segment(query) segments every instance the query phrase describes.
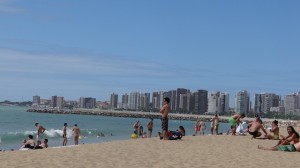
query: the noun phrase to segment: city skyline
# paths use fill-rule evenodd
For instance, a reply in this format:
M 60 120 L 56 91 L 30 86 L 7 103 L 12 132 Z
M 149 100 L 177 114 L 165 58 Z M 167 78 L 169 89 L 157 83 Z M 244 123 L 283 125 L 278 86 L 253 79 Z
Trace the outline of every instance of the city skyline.
M 249 1 L 195 1 L 183 2 L 178 0 L 166 1 L 137 2 L 115 1 L 81 1 L 71 2 L 64 0 L 54 2 L 50 0 L 40 1 L 0 0 L 0 75 L 1 79 L 0 88 L 0 100 L 21 101 L 32 100 L 32 95 L 40 95 L 49 98 L 54 95 L 61 95 L 70 100 L 76 100 L 80 97 L 94 97 L 98 100 L 109 100 L 110 94 L 115 93 L 121 94 L 137 91 L 141 92 L 166 91 L 177 88 L 188 88 L 194 91 L 205 88 L 208 92 L 219 91 L 230 93 L 230 106 L 233 106 L 234 96 L 238 91 L 247 90 L 250 94 L 250 98 L 253 103 L 253 94 L 262 92 L 273 93 L 283 96 L 300 91 L 299 65 L 300 59 L 299 41 L 300 37 L 300 24 L 297 20 L 300 13 L 298 9 L 300 2 L 296 1 L 283 2 L 278 0 L 270 2 Z
M 80 96 L 74 99 L 69 98 L 64 95 L 53 95 L 49 97 L 45 97 L 38 94 L 34 95 L 32 95 L 30 100 L 27 101 L 34 101 L 35 97 L 36 96 L 37 96 L 41 99 L 46 99 L 50 100 L 54 96 L 59 97 L 63 97 L 65 101 L 82 101 L 79 99 L 84 98 L 95 98 L 97 101 L 102 102 L 112 102 L 112 95 L 114 95 L 114 101 L 118 99 L 117 103 L 123 103 L 124 99 L 123 101 L 125 95 L 128 96 L 126 102 L 128 102 L 128 97 L 132 94 L 150 94 L 149 96 L 149 100 L 153 100 L 153 94 L 158 93 L 164 94 L 165 93 L 172 92 L 176 92 L 176 90 L 177 89 L 184 89 L 188 90 L 188 93 L 194 93 L 202 89 L 195 90 L 191 90 L 187 88 L 178 88 L 172 89 L 161 91 L 144 92 L 140 91 L 133 91 L 126 93 L 119 93 L 113 92 L 105 99 L 100 99 L 100 101 L 97 97 L 87 96 Z M 229 98 L 229 107 L 231 108 L 235 108 L 237 96 L 240 97 L 241 92 L 243 95 L 246 91 L 246 94 L 248 98 L 246 101 L 249 101 L 252 105 L 248 104 L 246 108 L 244 104 L 243 106 L 245 109 L 241 110 L 241 112 L 242 112 L 246 111 L 245 110 L 250 108 L 253 109 L 255 108 L 254 104 L 256 99 L 258 95 L 271 94 L 277 95 L 282 99 L 283 99 L 287 96 L 289 96 L 295 94 L 299 94 L 300 92 L 295 92 L 288 94 L 284 95 L 280 95 L 276 93 L 265 92 L 255 93 L 251 93 L 246 90 L 241 90 L 237 92 L 232 95 L 225 91 L 209 91 L 204 89 L 206 91 L 210 94 L 214 95 L 217 94 L 227 94 Z M 159 101 L 160 105 L 162 105 L 162 100 Z M 207 98 L 209 101 L 209 96 Z M 240 110 L 236 110 L 236 111 L 240 111 Z M 150 101 L 150 102 L 154 103 L 151 101 Z M 169 96 L 164 96 L 167 97 Z
M 33 96 L 32 107 L 53 108 L 63 108 L 72 109 L 75 107 L 92 109 L 96 108 L 105 109 L 112 109 L 140 111 L 155 111 L 157 112 L 163 107 L 162 100 L 167 97 L 171 99 L 169 103 L 171 112 L 181 113 L 204 114 L 230 114 L 231 112 L 248 114 L 270 115 L 296 115 L 300 116 L 300 92 L 294 93 L 283 97 L 274 93 L 264 93 L 254 94 L 255 97 L 253 102 L 250 101 L 249 93 L 246 90 L 238 92 L 234 95 L 234 107 L 229 107 L 229 99 L 230 95 L 228 93 L 217 91 L 208 93 L 208 90 L 198 90 L 194 92 L 184 88 L 177 88 L 176 90 L 162 91 L 156 91 L 151 93 L 133 92 L 122 94 L 118 100 L 118 94 L 112 93 L 110 97 L 110 101 L 96 101 L 96 98 L 88 97 L 80 97 L 79 101 L 64 100 L 64 96 L 52 96 L 51 100 L 47 99 L 42 99 L 37 95 Z

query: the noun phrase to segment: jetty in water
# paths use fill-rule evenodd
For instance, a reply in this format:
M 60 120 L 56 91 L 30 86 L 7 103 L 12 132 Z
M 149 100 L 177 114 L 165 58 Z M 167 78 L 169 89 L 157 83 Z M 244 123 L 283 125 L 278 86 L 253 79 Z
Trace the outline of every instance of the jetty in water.
M 146 118 L 161 119 L 161 114 L 158 112 L 145 112 L 125 111 L 110 110 L 96 109 L 66 109 L 60 109 L 40 108 L 31 108 L 26 111 L 28 112 L 42 113 L 61 114 L 67 114 L 88 115 L 94 115 L 105 116 L 118 117 L 139 118 Z M 187 114 L 183 114 L 169 113 L 169 119 L 172 120 L 187 120 L 191 121 L 202 120 L 208 122 L 213 118 L 213 115 L 203 115 Z M 219 116 L 220 122 L 227 123 L 228 123 L 229 116 Z M 251 121 L 254 119 L 252 118 L 245 118 L 244 121 Z

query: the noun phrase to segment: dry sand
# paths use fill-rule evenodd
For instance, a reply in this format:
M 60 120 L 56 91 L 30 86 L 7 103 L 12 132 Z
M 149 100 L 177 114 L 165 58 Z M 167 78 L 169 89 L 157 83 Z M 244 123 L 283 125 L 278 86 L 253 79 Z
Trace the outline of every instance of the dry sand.
M 206 136 L 185 137 L 181 140 L 167 141 L 158 140 L 158 138 L 144 139 L 135 139 L 122 141 L 118 141 L 96 144 L 87 144 L 74 147 L 51 148 L 40 150 L 16 151 L 10 151 L 0 152 L 0 167 L 7 168 L 30 168 L 53 167 L 58 168 L 62 167 L 67 168 L 101 167 L 106 168 L 140 168 L 144 167 L 159 168 L 195 167 L 196 168 L 231 168 L 240 167 L 244 168 L 253 167 L 262 167 L 266 168 L 281 167 L 292 167 L 300 165 L 299 160 L 300 156 L 300 152 L 284 152 L 259 150 L 256 146 L 261 145 L 267 147 L 272 147 L 278 142 L 274 140 L 251 140 L 251 135 L 242 136 L 220 135 Z M 285 132 L 286 128 L 281 128 L 281 132 Z

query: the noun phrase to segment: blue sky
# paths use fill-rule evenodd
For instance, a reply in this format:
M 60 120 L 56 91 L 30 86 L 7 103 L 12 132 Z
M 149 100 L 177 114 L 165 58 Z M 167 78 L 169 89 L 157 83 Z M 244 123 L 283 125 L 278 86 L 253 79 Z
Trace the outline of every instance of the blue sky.
M 78 0 L 74 1 L 60 0 L 0 0 L 0 101 L 7 100 L 15 101 L 32 100 L 32 95 L 39 95 L 43 98 L 49 98 L 54 95 L 63 96 L 68 100 L 78 100 L 80 96 L 94 97 L 98 100 L 108 100 L 111 93 L 115 92 L 120 95 L 134 91 L 148 92 L 159 91 L 166 91 L 178 88 L 186 88 L 195 91 L 199 89 L 205 89 L 210 92 L 215 91 L 229 92 L 232 105 L 235 92 L 242 90 L 248 90 L 252 98 L 255 93 L 266 92 L 276 93 L 283 96 L 291 93 L 300 91 L 300 49 L 300 1 L 260 1 L 256 0 L 250 1 L 208 1 L 192 0 L 188 1 L 176 0 L 153 0 L 149 1 L 129 0 L 108 1 L 104 0 Z

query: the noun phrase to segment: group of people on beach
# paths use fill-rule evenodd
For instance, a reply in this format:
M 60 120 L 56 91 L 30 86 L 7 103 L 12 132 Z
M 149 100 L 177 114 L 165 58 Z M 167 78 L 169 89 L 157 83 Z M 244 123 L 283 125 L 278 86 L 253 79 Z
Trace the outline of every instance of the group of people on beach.
M 20 149 L 43 149 L 48 147 L 48 139 L 46 138 L 42 141 L 44 133 L 46 130 L 41 124 L 37 123 L 35 123 L 35 126 L 37 130 L 36 144 L 33 138 L 33 135 L 28 135 L 28 139 L 23 141 L 22 145 Z M 77 145 L 78 145 L 79 138 L 80 134 L 80 128 L 75 124 L 72 130 L 73 132 L 74 140 L 74 144 Z M 64 123 L 64 125 L 62 130 L 63 134 L 62 132 L 63 141 L 62 146 L 67 146 L 68 139 L 67 138 L 67 123 Z
M 170 110 L 169 104 L 170 100 L 167 96 L 166 98 L 163 99 L 163 106 L 160 110 L 161 116 L 162 114 L 161 121 L 162 132 L 158 132 L 158 137 L 162 140 L 174 140 L 181 139 L 183 135 L 184 137 L 185 135 L 185 130 L 183 126 L 179 126 L 179 127 L 176 131 L 172 131 L 168 129 L 168 114 Z M 152 137 L 153 125 L 153 118 L 150 118 L 150 120 L 147 124 L 148 132 L 148 136 L 146 132 L 144 132 L 143 128 L 139 121 L 137 121 L 133 124 L 134 132 L 131 137 L 133 138 L 137 138 L 140 136 L 143 138 L 147 138 L 147 137 L 151 138 Z
M 297 151 L 300 152 L 299 133 L 295 130 L 293 126 L 287 126 L 287 131 L 288 135 L 284 136 L 279 134 L 279 129 L 278 122 L 279 121 L 275 120 L 272 122 L 272 126 L 270 130 L 269 129 L 270 133 L 267 132 L 260 117 L 256 113 L 254 121 L 248 123 L 248 126 L 246 132 L 248 132 L 251 136 L 252 134 L 252 139 L 263 139 L 278 140 L 277 144 L 272 147 L 266 147 L 258 146 L 258 149 L 266 150 L 279 151 L 284 151 L 293 152 Z M 231 126 L 232 134 L 232 135 L 236 135 L 236 126 L 241 123 L 241 119 L 242 119 L 246 116 L 243 114 L 236 114 L 228 119 Z M 264 135 L 261 134 L 264 133 Z

